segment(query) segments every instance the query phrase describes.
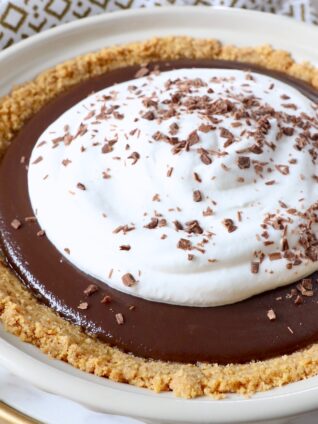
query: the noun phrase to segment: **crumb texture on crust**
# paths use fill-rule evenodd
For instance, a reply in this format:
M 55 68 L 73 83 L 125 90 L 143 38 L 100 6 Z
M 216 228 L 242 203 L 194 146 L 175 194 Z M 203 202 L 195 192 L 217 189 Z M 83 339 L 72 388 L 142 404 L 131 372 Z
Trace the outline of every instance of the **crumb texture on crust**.
M 62 360 L 84 371 L 116 381 L 151 389 L 157 392 L 173 391 L 176 396 L 190 398 L 205 395 L 221 398 L 228 393 L 236 393 L 247 395 L 277 387 L 318 374 L 318 344 L 301 351 L 269 360 L 240 365 L 221 366 L 216 364 L 204 364 L 188 365 L 158 361 L 147 360 L 126 354 L 84 333 L 77 327 L 67 322 L 55 314 L 52 310 L 41 304 L 23 287 L 15 275 L 1 263 L 0 268 L 0 318 L 6 330 L 19 337 L 26 342 L 31 343 L 53 358 Z M 99 75 L 108 70 L 135 64 L 142 64 L 156 60 L 171 60 L 181 58 L 199 58 L 233 60 L 257 64 L 267 68 L 281 71 L 301 79 L 318 88 L 318 69 L 307 63 L 297 64 L 288 52 L 274 50 L 269 46 L 246 48 L 224 45 L 216 40 L 203 40 L 186 37 L 156 38 L 142 42 L 108 48 L 70 60 L 40 74 L 32 81 L 16 87 L 6 96 L 0 99 L 0 158 L 4 154 L 12 139 L 26 121 L 51 99 L 77 83 L 93 76 Z

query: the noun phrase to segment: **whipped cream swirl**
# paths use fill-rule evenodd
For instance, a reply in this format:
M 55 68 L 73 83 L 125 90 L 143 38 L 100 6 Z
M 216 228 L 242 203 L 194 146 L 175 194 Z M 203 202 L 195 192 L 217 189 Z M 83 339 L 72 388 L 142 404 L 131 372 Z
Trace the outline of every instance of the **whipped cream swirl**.
M 161 73 L 157 72 L 107 88 L 88 97 L 64 113 L 41 135 L 32 152 L 28 174 L 29 195 L 36 216 L 46 235 L 59 251 L 78 268 L 118 290 L 153 301 L 192 306 L 215 306 L 237 302 L 264 291 L 288 284 L 318 269 L 317 226 L 318 173 L 317 164 L 318 130 L 317 106 L 292 87 L 267 76 L 235 70 L 213 69 L 182 69 Z

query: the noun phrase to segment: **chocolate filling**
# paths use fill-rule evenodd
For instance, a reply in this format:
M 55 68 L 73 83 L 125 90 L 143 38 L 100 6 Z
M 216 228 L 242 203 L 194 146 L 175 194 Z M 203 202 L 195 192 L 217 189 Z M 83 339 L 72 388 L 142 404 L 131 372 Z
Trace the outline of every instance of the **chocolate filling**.
M 139 68 L 135 66 L 112 71 L 81 83 L 48 104 L 26 123 L 9 148 L 0 167 L 0 239 L 4 255 L 10 267 L 14 270 L 25 286 L 32 290 L 36 297 L 71 322 L 82 327 L 87 333 L 95 335 L 109 344 L 142 357 L 172 361 L 187 362 L 208 361 L 222 364 L 237 363 L 263 359 L 289 353 L 318 341 L 318 295 L 317 272 L 311 276 L 313 283 L 313 296 L 301 296 L 297 283 L 265 293 L 235 304 L 219 307 L 202 308 L 178 306 L 147 301 L 115 290 L 81 272 L 60 255 L 56 249 L 40 231 L 38 223 L 24 218 L 34 216 L 29 199 L 26 167 L 33 147 L 41 133 L 66 110 L 91 93 L 116 83 L 133 79 Z M 294 86 L 315 102 L 318 103 L 318 92 L 308 85 L 279 72 L 269 71 L 253 65 L 223 61 L 201 60 L 182 60 L 159 64 L 161 70 L 197 67 L 247 69 L 269 75 Z

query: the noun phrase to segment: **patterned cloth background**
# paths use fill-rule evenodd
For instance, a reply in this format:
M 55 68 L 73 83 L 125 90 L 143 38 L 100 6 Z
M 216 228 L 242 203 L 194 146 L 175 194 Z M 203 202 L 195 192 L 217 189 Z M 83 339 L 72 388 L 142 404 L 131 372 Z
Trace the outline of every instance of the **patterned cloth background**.
M 223 6 L 244 8 L 282 14 L 311 23 L 318 24 L 318 12 L 316 8 L 313 4 L 316 0 L 208 0 L 14 0 L 10 1 L 6 0 L 0 0 L 0 49 L 4 49 L 14 43 L 31 35 L 57 25 L 77 19 L 101 13 L 132 8 L 160 6 L 200 5 L 213 6 Z

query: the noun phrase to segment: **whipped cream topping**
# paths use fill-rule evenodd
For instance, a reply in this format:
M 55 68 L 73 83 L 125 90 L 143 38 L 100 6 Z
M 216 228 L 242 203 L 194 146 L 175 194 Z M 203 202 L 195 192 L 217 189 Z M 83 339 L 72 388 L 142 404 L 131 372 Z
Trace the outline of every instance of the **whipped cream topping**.
M 36 216 L 45 234 L 66 259 L 83 271 L 119 290 L 153 301 L 192 306 L 215 306 L 237 302 L 261 292 L 290 283 L 318 269 L 317 213 L 318 209 L 318 173 L 317 166 L 318 128 L 317 106 L 292 87 L 266 76 L 234 70 L 196 68 L 154 73 L 103 90 L 88 97 L 63 114 L 41 135 L 32 152 L 28 174 L 29 195 Z M 142 69 L 138 76 L 148 73 Z

